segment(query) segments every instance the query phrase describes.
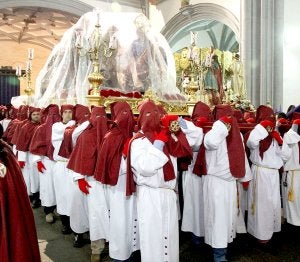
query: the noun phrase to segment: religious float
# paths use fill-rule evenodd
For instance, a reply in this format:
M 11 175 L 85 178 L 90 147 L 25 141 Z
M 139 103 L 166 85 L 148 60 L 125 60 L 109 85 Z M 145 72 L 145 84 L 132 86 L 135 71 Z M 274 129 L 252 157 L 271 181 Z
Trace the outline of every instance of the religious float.
M 156 31 L 145 16 L 139 13 L 126 13 L 104 12 L 95 10 L 82 16 L 75 25 L 66 31 L 60 42 L 54 48 L 37 78 L 34 99 L 35 106 L 44 107 L 51 103 L 62 104 L 67 103 L 76 104 L 103 105 L 109 108 L 109 104 L 118 101 L 126 101 L 131 105 L 133 112 L 137 113 L 138 103 L 147 98 L 163 105 L 170 114 L 189 115 L 197 101 L 203 101 L 212 107 L 218 103 L 230 103 L 232 106 L 253 112 L 254 108 L 247 98 L 242 72 L 242 66 L 238 59 L 238 55 L 209 48 L 198 48 L 193 40 L 191 45 L 174 54 L 163 35 Z

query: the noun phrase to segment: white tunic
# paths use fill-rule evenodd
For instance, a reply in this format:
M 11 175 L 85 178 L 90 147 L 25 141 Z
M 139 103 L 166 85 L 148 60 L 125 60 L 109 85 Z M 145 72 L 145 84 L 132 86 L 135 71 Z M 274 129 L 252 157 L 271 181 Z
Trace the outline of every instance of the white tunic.
M 52 136 L 51 138 L 54 149 L 53 157 L 56 162 L 53 168 L 53 180 L 54 184 L 55 194 L 57 205 L 57 212 L 61 215 L 65 215 L 69 216 L 70 214 L 71 203 L 72 197 L 72 193 L 75 189 L 75 185 L 73 181 L 73 177 L 70 173 L 68 169 L 66 168 L 68 159 L 62 157 L 58 155 L 62 141 L 64 136 L 64 132 L 66 128 L 75 124 L 76 123 L 72 120 L 65 124 L 61 123 L 63 122 L 58 122 L 52 125 Z
M 248 232 L 259 240 L 270 240 L 274 232 L 279 232 L 281 229 L 281 206 L 280 195 L 279 174 L 278 170 L 283 164 L 281 153 L 281 149 L 276 140 L 274 138 L 268 150 L 264 152 L 263 160 L 259 154 L 259 142 L 268 136 L 268 133 L 264 127 L 259 124 L 251 131 L 247 144 L 250 150 L 250 158 L 252 162 L 252 166 L 251 168 L 253 175 L 253 179 L 250 183 L 248 191 Z
M 117 185 L 109 187 L 110 224 L 109 227 L 109 254 L 111 258 L 119 260 L 125 260 L 129 258 L 133 252 L 139 249 L 139 235 L 137 217 L 136 194 L 126 197 L 126 160 L 122 157 L 118 181 Z
M 45 167 L 46 170 L 43 170 L 43 173 L 39 173 L 40 198 L 42 206 L 48 207 L 55 206 L 56 204 L 56 200 L 54 187 L 53 174 L 53 170 L 55 162 L 55 161 L 49 159 L 48 157 L 44 156 L 34 155 L 33 160 L 33 161 L 37 166 L 37 162 L 41 161 Z
M 76 173 L 72 171 L 73 178 L 77 180 L 81 178 L 85 178 L 85 179 L 91 187 L 88 189 L 90 194 L 85 194 L 80 190 L 78 186 L 78 182 L 75 182 L 75 188 L 72 195 L 72 200 L 70 212 L 70 225 L 73 231 L 77 233 L 83 233 L 89 231 L 90 233 L 90 240 L 95 241 L 100 239 L 104 239 L 109 240 L 109 212 L 107 203 L 106 198 L 106 186 L 102 184 L 95 180 L 93 176 L 84 176 L 80 174 Z
M 73 231 L 77 233 L 82 233 L 90 231 L 90 240 L 95 241 L 101 239 L 109 239 L 109 212 L 107 203 L 106 198 L 106 186 L 99 183 L 91 176 L 87 176 L 84 174 L 79 174 L 69 169 L 67 170 L 73 178 L 75 188 L 72 193 L 71 199 L 70 216 L 70 225 Z M 89 125 L 90 121 L 86 121 L 75 128 L 74 132 L 72 134 L 72 139 L 73 147 L 76 147 L 76 142 L 78 138 L 82 133 Z M 84 178 L 92 188 L 88 188 L 89 194 L 85 194 L 79 189 L 78 184 L 78 180 Z
M 282 186 L 283 192 L 283 201 L 285 208 L 285 217 L 287 218 L 287 222 L 296 226 L 300 226 L 300 174 L 299 151 L 299 145 L 300 137 L 297 132 L 292 129 L 290 129 L 284 136 L 282 150 L 282 156 L 285 163 L 284 166 L 284 170 L 285 172 L 282 180 L 287 182 L 287 186 Z M 294 199 L 288 199 L 289 191 L 294 197 Z
M 198 152 L 203 139 L 203 133 L 201 128 L 201 134 L 199 137 L 198 143 L 193 148 L 193 160 L 189 166 L 187 171 L 183 172 L 182 177 L 182 182 L 184 201 L 182 221 L 182 225 L 181 227 L 182 231 L 188 232 L 192 232 L 196 236 L 200 237 L 204 236 L 204 213 L 203 192 L 202 177 L 195 175 L 193 171 Z
M 137 185 L 137 204 L 138 220 L 140 236 L 140 242 L 141 258 L 143 262 L 164 261 L 175 262 L 179 261 L 179 243 L 178 220 L 177 195 L 174 191 L 178 180 L 165 181 L 164 178 L 163 166 L 168 162 L 168 157 L 162 151 L 158 149 L 146 138 L 140 138 L 132 141 L 131 152 L 131 160 L 132 170 L 134 174 L 134 179 Z M 191 134 L 186 134 L 191 146 L 191 140 L 199 141 L 200 128 L 195 128 Z M 177 159 L 170 155 L 170 159 L 173 165 L 175 175 L 177 175 Z M 188 126 L 194 125 L 190 122 L 186 122 Z M 188 131 L 181 129 L 185 132 Z
M 18 161 L 23 161 L 25 162 L 25 166 L 22 170 L 22 172 L 25 182 L 27 189 L 28 195 L 39 192 L 39 173 L 37 169 L 36 163 L 34 161 L 34 155 L 27 151 L 27 152 L 22 151 L 18 151 Z
M 5 132 L 8 126 L 11 121 L 11 119 L 4 118 L 6 119 L 1 120 L 0 123 L 1 124 L 3 128 L 3 132 Z
M 212 129 L 204 136 L 204 143 L 206 150 L 207 175 L 202 177 L 203 181 L 204 214 L 205 242 L 214 248 L 226 248 L 228 244 L 232 242 L 236 235 L 236 229 L 243 227 L 237 223 L 244 223 L 242 218 L 238 216 L 239 212 L 238 213 L 237 190 L 237 185 L 236 178 L 233 177 L 230 171 L 226 138 L 228 134 L 228 131 L 225 125 L 220 121 L 216 121 L 213 125 Z M 244 178 L 240 179 L 241 182 L 248 181 L 251 179 L 251 174 L 247 158 L 245 155 L 245 169 L 246 174 Z

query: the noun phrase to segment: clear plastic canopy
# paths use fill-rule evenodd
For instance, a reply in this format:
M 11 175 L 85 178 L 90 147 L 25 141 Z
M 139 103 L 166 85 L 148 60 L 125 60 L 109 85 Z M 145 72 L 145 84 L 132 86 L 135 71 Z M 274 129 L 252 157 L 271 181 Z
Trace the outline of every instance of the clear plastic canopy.
M 119 91 L 123 93 L 128 93 L 137 91 L 142 93 L 151 88 L 160 98 L 173 100 L 182 99 L 180 92 L 176 85 L 176 76 L 175 65 L 172 52 L 164 36 L 154 30 L 151 26 L 149 21 L 143 14 L 137 13 L 119 13 L 95 11 L 84 14 L 76 24 L 66 31 L 61 40 L 54 48 L 41 71 L 36 79 L 35 96 L 35 105 L 43 107 L 51 103 L 63 104 L 64 103 L 76 103 L 87 104 L 86 98 L 90 85 L 88 81 L 88 76 L 92 69 L 92 63 L 88 55 L 88 52 L 92 46 L 92 34 L 95 29 L 95 25 L 99 22 L 103 41 L 111 48 L 112 52 L 111 57 L 105 57 L 101 52 L 99 56 L 100 70 L 104 77 L 101 89 L 111 89 Z M 80 52 L 76 46 L 83 46 Z

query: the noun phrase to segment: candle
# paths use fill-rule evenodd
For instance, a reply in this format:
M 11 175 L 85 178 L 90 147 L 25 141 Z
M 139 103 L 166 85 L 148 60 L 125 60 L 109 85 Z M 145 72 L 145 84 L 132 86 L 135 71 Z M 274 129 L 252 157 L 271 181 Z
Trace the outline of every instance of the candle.
M 32 60 L 34 57 L 34 49 L 33 48 L 29 48 L 28 51 L 28 59 Z
M 27 70 L 31 70 L 32 66 L 32 65 L 30 60 L 26 62 L 26 66 Z
M 17 76 L 21 76 L 21 66 L 17 65 L 16 68 L 16 74 Z
M 97 25 L 100 25 L 100 13 L 97 13 Z

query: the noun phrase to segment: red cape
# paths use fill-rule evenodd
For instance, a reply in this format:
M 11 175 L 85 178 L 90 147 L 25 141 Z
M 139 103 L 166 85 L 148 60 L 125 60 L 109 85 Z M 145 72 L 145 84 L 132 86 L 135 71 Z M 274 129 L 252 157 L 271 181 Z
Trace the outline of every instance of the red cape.
M 9 146 L 0 139 L 0 162 L 5 164 L 7 168 L 7 172 L 5 177 L 0 179 L 0 246 L 1 262 L 37 262 L 41 261 L 39 251 L 37 236 L 32 209 L 30 204 L 22 174 L 18 164 Z

